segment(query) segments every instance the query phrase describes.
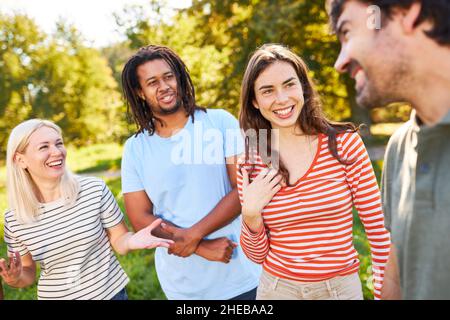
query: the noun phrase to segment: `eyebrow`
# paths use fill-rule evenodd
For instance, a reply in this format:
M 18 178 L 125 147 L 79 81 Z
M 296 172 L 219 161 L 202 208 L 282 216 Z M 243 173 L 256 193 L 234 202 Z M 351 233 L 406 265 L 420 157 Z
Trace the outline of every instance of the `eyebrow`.
M 144 81 L 147 82 L 156 78 L 156 76 L 153 76 L 148 78 Z M 167 75 L 168 74 L 173 73 L 173 71 L 168 71 L 164 73 L 163 72 L 163 76 Z
M 261 90 L 271 88 L 274 86 L 272 85 L 264 85 L 266 86 L 262 86 L 257 90 Z M 296 78 L 294 77 L 292 77 L 286 80 L 282 83 L 283 85 L 288 83 L 292 81 L 292 80 L 296 80 Z
M 347 24 L 351 22 L 348 20 L 342 20 L 338 25 L 336 29 L 336 34 L 339 38 L 341 36 L 343 27 Z
M 39 146 L 46 144 L 48 144 L 51 142 L 49 141 L 41 141 L 43 142 L 39 142 L 38 145 Z M 59 138 L 54 141 L 56 142 L 62 142 L 63 140 L 64 139 Z

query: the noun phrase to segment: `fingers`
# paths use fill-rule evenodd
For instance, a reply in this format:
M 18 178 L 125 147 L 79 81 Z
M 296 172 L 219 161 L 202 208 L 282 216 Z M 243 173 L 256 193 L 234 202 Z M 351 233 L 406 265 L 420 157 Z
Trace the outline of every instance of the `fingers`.
M 15 253 L 13 254 L 8 254 L 9 260 L 9 269 L 8 273 L 13 274 L 15 274 L 17 270 L 17 264 L 16 260 Z
M 156 247 L 163 247 L 168 248 L 170 247 L 170 243 L 165 241 L 155 241 L 155 242 L 148 246 L 147 249 L 150 249 Z
M 278 185 L 280 185 L 281 181 L 283 178 L 281 175 L 276 175 L 269 183 L 269 186 L 272 188 L 274 188 Z
M 154 221 L 148 226 L 146 227 L 148 228 L 150 232 L 154 229 L 158 227 L 162 223 L 162 219 L 160 218 L 159 218 Z
M 163 230 L 173 235 L 176 231 L 176 228 L 166 223 L 162 222 L 161 221 L 160 225 Z
M 3 259 L 0 259 L 0 272 L 7 272 L 9 268 L 8 267 L 5 259 L 1 258 Z
M 253 181 L 256 182 L 264 179 L 266 176 L 271 170 L 272 169 L 267 168 L 263 168 L 258 174 Z

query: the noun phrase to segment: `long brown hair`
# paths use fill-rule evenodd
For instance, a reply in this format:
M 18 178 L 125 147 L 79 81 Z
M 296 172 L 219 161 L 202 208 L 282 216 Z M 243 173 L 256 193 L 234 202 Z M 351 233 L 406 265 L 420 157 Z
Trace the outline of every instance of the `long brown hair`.
M 149 135 L 153 135 L 155 128 L 155 120 L 164 126 L 164 122 L 155 116 L 145 100 L 139 97 L 137 92 L 140 87 L 139 80 L 137 74 L 137 68 L 141 65 L 149 61 L 160 59 L 165 61 L 169 65 L 176 77 L 178 93 L 177 100 L 180 101 L 187 114 L 192 117 L 192 122 L 194 122 L 194 114 L 195 110 L 202 110 L 206 112 L 206 109 L 196 105 L 195 98 L 195 90 L 187 68 L 179 56 L 172 50 L 166 46 L 158 45 L 149 45 L 139 49 L 126 63 L 122 72 L 122 84 L 124 97 L 127 104 L 127 111 L 132 117 L 138 128 L 137 134 L 147 130 Z
M 240 103 L 241 107 L 239 117 L 240 126 L 246 133 L 250 128 L 259 133 L 261 129 L 265 129 L 267 133 L 267 155 L 277 151 L 271 150 L 271 123 L 263 117 L 259 110 L 255 108 L 253 103 L 256 98 L 254 88 L 255 82 L 261 73 L 269 66 L 278 61 L 288 62 L 294 69 L 303 88 L 304 104 L 300 114 L 297 123 L 300 128 L 305 135 L 317 135 L 321 133 L 328 136 L 328 147 L 331 153 L 340 163 L 345 164 L 352 163 L 347 159 L 343 159 L 338 155 L 336 135 L 347 131 L 356 132 L 359 128 L 352 123 L 348 122 L 343 123 L 333 122 L 327 119 L 323 113 L 319 97 L 314 87 L 312 79 L 308 75 L 308 68 L 303 60 L 285 46 L 278 44 L 265 44 L 253 53 L 248 63 L 243 79 L 241 89 Z M 280 158 L 278 170 L 285 180 L 289 186 L 289 172 L 283 163 Z M 246 137 L 246 162 L 249 157 L 248 137 Z M 259 134 L 256 138 L 257 145 L 259 145 Z M 262 159 L 267 165 L 268 159 Z

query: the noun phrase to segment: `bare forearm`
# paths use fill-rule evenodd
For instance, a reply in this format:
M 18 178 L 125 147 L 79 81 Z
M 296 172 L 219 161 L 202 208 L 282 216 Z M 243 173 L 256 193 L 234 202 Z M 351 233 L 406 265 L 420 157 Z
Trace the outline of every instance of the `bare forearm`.
M 121 255 L 125 255 L 130 251 L 128 243 L 129 238 L 131 237 L 133 233 L 131 232 L 126 232 L 121 236 L 112 244 L 114 251 Z
M 240 214 L 241 210 L 237 188 L 235 188 L 223 198 L 210 213 L 198 222 L 191 227 L 191 231 L 197 234 L 202 238 L 219 229 L 223 227 L 229 223 L 233 220 Z
M 399 271 L 397 255 L 395 246 L 391 245 L 389 257 L 386 266 L 383 285 L 381 291 L 381 299 L 386 300 L 400 300 L 402 297 L 401 291 Z
M 130 222 L 133 228 L 136 232 L 146 227 L 155 221 L 155 220 L 159 218 L 150 213 L 140 215 L 138 218 L 131 219 L 133 218 L 130 218 Z M 159 226 L 153 230 L 152 233 L 154 236 L 166 239 L 172 239 L 172 235 L 169 233 L 165 231 L 160 227 Z M 174 225 L 169 221 L 163 220 L 165 221 L 163 222 L 169 224 Z

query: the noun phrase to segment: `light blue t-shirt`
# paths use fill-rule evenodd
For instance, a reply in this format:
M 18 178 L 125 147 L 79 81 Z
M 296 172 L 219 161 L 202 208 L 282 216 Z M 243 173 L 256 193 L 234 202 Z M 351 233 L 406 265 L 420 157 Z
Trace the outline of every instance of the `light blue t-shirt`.
M 186 229 L 205 217 L 231 189 L 224 158 L 243 153 L 242 138 L 237 120 L 229 113 L 224 110 L 208 109 L 207 113 L 196 110 L 194 124 L 190 116 L 182 130 L 168 138 L 162 138 L 155 133 L 151 136 L 146 132 L 130 137 L 125 144 L 122 161 L 122 192 L 126 193 L 144 190 L 153 202 L 153 214 Z M 235 250 L 230 263 L 212 262 L 194 254 L 186 258 L 169 255 L 166 248 L 157 248 L 155 256 L 156 271 L 162 288 L 168 299 L 229 299 L 255 288 L 258 284 L 261 267 L 248 260 L 239 245 Z M 240 215 L 226 226 L 210 234 L 207 238 L 212 239 L 225 236 L 239 244 L 241 221 Z

